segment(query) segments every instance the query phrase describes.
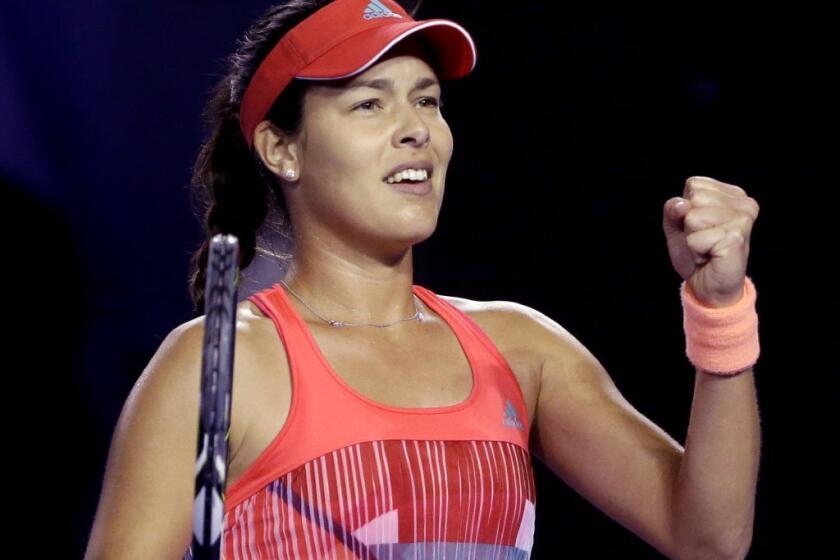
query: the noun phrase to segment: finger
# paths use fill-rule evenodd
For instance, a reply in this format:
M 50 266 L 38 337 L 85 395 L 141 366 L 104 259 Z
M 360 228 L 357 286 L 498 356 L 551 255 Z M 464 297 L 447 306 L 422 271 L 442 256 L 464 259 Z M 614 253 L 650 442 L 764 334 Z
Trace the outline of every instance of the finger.
M 666 235 L 675 232 L 682 232 L 684 226 L 683 222 L 686 215 L 691 209 L 691 202 L 681 197 L 674 197 L 665 202 L 663 209 L 663 228 Z
M 739 249 L 747 244 L 748 236 L 744 234 L 739 224 L 732 222 L 694 232 L 686 236 L 686 242 L 688 246 L 697 256 L 696 263 L 711 256 L 720 256 L 734 247 Z
M 746 199 L 746 197 L 736 196 L 716 188 L 709 186 L 696 186 L 689 189 L 684 197 L 698 204 L 717 204 L 726 205 L 735 204 Z
M 708 196 L 715 196 L 722 201 L 740 201 L 749 198 L 745 195 L 738 194 L 710 185 L 701 184 L 692 186 L 685 191 L 685 198 L 692 199 L 696 196 L 702 194 Z
M 689 200 L 694 207 L 702 207 L 719 206 L 733 208 L 750 215 L 753 220 L 757 219 L 759 211 L 758 203 L 752 197 L 740 197 L 732 196 L 715 189 L 701 187 L 693 189 L 689 192 Z
M 753 220 L 757 219 L 760 208 L 758 202 L 753 198 L 746 195 L 745 191 L 739 187 L 725 184 L 717 185 L 701 182 L 696 182 L 685 188 L 684 197 L 688 199 L 696 206 L 707 206 L 717 204 L 736 207 L 741 210 L 749 214 Z
M 742 188 L 736 185 L 723 182 L 709 177 L 701 176 L 693 176 L 686 179 L 684 195 L 687 197 L 687 190 L 693 187 L 700 188 L 704 187 L 716 189 L 732 196 L 742 197 L 747 196 L 746 191 Z
M 684 218 L 684 231 L 688 234 L 701 230 L 718 226 L 734 220 L 739 216 L 739 212 L 731 207 L 721 206 L 702 206 L 692 208 Z
M 726 225 L 732 229 L 736 229 L 745 237 L 749 237 L 755 220 L 750 214 L 744 211 L 728 207 L 711 206 L 707 207 L 693 208 L 685 217 L 683 221 L 683 230 L 687 235 L 705 229 L 716 227 L 720 225 Z

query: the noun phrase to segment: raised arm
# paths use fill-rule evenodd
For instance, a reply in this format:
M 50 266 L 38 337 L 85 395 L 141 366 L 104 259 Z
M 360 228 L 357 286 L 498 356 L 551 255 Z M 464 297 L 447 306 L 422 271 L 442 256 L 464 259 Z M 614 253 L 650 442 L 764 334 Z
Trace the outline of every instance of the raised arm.
M 529 310 L 532 347 L 543 356 L 541 383 L 533 431 L 532 452 L 551 470 L 588 501 L 670 559 L 743 559 L 750 545 L 759 450 L 759 421 L 751 370 L 725 379 L 698 370 L 685 448 L 635 408 L 621 394 L 603 366 L 580 342 L 554 321 L 534 310 Z
M 566 330 L 545 315 L 522 305 L 520 312 L 531 349 L 541 362 L 541 384 L 534 425 L 533 452 L 554 472 L 589 501 L 670 558 L 739 559 L 745 556 L 751 544 L 760 448 L 759 417 L 751 364 L 757 357 L 757 333 L 747 307 L 754 299 L 741 299 L 751 292 L 745 276 L 751 228 L 758 214 L 758 204 L 739 187 L 701 176 L 687 179 L 682 197 L 670 198 L 663 210 L 663 224 L 672 263 L 695 300 L 694 314 L 715 316 L 717 322 L 733 320 L 729 332 L 697 325 L 691 339 L 705 342 L 687 351 L 692 362 L 718 364 L 723 370 L 696 368 L 696 380 L 685 448 L 625 401 L 598 360 Z
M 571 488 L 614 520 L 643 539 L 668 558 L 684 558 L 674 527 L 673 502 L 675 485 L 685 449 L 663 430 L 637 410 L 623 397 L 604 368 L 588 350 L 560 325 L 544 315 L 528 308 L 531 319 L 527 321 L 532 347 L 542 358 L 541 381 L 531 443 L 533 453 Z

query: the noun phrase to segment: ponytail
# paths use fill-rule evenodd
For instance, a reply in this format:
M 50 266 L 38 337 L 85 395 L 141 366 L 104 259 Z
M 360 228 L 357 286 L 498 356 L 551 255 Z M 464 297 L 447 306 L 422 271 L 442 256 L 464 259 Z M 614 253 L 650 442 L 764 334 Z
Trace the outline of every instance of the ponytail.
M 229 56 L 227 72 L 213 87 L 201 117 L 209 134 L 197 154 L 190 184 L 190 196 L 193 213 L 202 221 L 203 241 L 191 257 L 188 288 L 195 315 L 203 314 L 209 245 L 213 236 L 220 233 L 236 235 L 239 243 L 239 268 L 241 272 L 252 262 L 257 252 L 263 251 L 283 259 L 291 259 L 293 254 L 280 255 L 266 249 L 268 236 L 277 234 L 289 240 L 293 239 L 292 226 L 280 185 L 282 179 L 266 168 L 258 154 L 247 146 L 239 122 L 239 110 L 242 96 L 249 81 L 259 64 L 286 32 L 330 0 L 292 0 L 271 8 L 246 31 L 235 52 Z M 273 104 L 266 117 L 277 128 L 293 135 L 299 131 L 302 121 L 303 99 L 310 82 L 294 79 Z

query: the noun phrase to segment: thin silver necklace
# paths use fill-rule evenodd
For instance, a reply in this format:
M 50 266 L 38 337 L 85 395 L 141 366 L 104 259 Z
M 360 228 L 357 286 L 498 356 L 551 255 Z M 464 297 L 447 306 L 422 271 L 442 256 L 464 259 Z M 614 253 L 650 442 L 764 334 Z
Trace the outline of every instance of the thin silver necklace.
M 413 294 L 413 301 L 415 309 L 415 314 L 409 317 L 385 324 L 367 323 L 352 323 L 341 321 L 328 319 L 320 315 L 313 309 L 296 293 L 288 285 L 284 280 L 280 280 L 280 283 L 284 286 L 315 315 L 324 321 L 335 327 L 354 326 L 364 326 L 385 327 L 393 325 L 400 322 L 414 320 L 416 319 L 420 323 L 423 319 L 423 313 L 418 309 L 416 300 L 417 296 Z

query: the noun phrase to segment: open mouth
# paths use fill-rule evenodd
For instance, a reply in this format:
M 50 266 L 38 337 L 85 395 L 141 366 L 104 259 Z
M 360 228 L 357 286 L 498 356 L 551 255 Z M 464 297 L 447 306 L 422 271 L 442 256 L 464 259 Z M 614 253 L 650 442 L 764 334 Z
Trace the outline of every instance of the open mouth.
M 424 195 L 429 193 L 432 189 L 431 179 L 430 178 L 423 181 L 405 181 L 394 183 L 388 183 L 396 190 L 407 193 L 418 195 Z

